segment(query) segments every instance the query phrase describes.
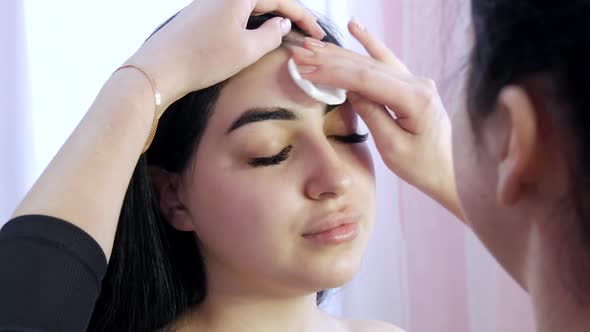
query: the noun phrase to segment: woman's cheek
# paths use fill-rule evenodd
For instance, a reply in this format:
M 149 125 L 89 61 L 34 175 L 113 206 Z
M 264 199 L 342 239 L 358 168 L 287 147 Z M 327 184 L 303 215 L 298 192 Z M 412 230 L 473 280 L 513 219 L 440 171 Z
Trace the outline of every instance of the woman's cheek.
M 360 144 L 353 144 L 349 145 L 348 149 L 349 153 L 352 157 L 352 162 L 356 168 L 358 168 L 367 175 L 374 179 L 375 175 L 375 172 L 373 159 L 369 147 L 365 142 Z

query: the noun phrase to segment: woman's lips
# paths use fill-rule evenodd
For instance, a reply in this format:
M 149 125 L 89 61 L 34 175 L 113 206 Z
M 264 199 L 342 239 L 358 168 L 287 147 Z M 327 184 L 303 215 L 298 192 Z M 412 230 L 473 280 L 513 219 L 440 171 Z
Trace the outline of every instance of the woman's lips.
M 303 237 L 305 239 L 321 245 L 334 245 L 343 243 L 351 241 L 357 237 L 359 232 L 359 226 L 358 222 L 352 222 L 348 223 L 343 223 L 334 227 L 316 233 L 310 234 L 304 234 Z

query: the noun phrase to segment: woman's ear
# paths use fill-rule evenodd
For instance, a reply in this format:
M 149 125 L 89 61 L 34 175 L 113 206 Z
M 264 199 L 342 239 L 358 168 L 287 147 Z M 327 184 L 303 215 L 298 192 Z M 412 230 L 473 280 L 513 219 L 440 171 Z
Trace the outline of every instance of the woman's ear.
M 181 183 L 181 176 L 176 173 L 169 172 L 159 167 L 150 166 L 149 169 L 150 176 L 155 190 L 160 210 L 166 221 L 179 231 L 194 231 L 194 227 L 190 213 L 182 201 L 180 193 Z
M 529 95 L 522 87 L 512 85 L 502 89 L 498 97 L 498 111 L 507 113 L 508 125 L 506 145 L 503 149 L 498 168 L 497 198 L 500 204 L 510 206 L 516 204 L 520 199 L 526 184 L 534 176 L 536 167 L 535 163 L 538 143 L 538 129 L 537 111 Z

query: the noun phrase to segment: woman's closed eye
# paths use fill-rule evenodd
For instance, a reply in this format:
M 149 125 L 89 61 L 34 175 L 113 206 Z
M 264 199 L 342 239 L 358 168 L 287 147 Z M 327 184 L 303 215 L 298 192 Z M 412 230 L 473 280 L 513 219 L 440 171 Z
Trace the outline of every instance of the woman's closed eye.
M 288 146 L 281 151 L 281 152 L 276 155 L 270 157 L 266 157 L 254 158 L 249 161 L 249 164 L 254 167 L 270 166 L 279 164 L 287 159 L 289 155 L 289 153 L 292 149 L 292 146 Z
M 277 154 L 273 156 L 267 157 L 262 157 L 254 158 L 249 161 L 249 165 L 256 167 L 270 166 L 277 165 L 284 161 L 288 159 L 290 153 L 293 147 L 291 146 L 286 146 L 282 151 Z M 359 134 L 355 133 L 350 135 L 345 136 L 333 135 L 327 137 L 333 139 L 339 142 L 347 144 L 356 144 L 365 142 L 368 138 L 369 134 Z
M 328 137 L 331 138 L 343 143 L 352 144 L 362 143 L 365 142 L 368 138 L 369 134 L 359 134 L 355 133 L 350 135 L 345 136 L 341 136 L 333 135 Z

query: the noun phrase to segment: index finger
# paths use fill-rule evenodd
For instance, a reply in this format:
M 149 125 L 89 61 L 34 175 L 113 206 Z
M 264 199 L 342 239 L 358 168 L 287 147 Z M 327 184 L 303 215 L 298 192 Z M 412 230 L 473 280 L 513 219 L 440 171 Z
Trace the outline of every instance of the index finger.
M 298 48 L 292 47 L 293 57 L 298 65 L 310 65 L 315 67 L 315 71 L 307 73 L 301 73 L 302 77 L 315 83 L 342 88 L 346 90 L 354 92 L 371 101 L 388 107 L 393 110 L 398 118 L 408 118 L 404 129 L 415 134 L 419 132 L 418 124 L 414 120 L 433 101 L 434 91 L 429 90 L 428 86 L 415 79 L 393 70 L 386 65 L 375 61 L 371 59 L 372 63 L 367 63 L 361 55 L 353 56 L 346 51 L 336 46 L 327 46 L 320 52 L 318 48 L 314 56 L 306 56 L 301 54 Z
M 378 39 L 354 18 L 348 23 L 348 28 L 351 33 L 363 46 L 370 56 L 377 60 L 395 67 L 400 71 L 409 75 L 411 75 L 411 73 L 404 63 L 398 59 L 392 51 L 382 41 Z
M 295 0 L 253 0 L 255 5 L 254 12 L 259 13 L 266 13 L 273 12 L 290 19 L 294 23 L 309 34 L 309 35 L 322 40 L 326 35 L 324 31 L 318 23 L 316 17 L 306 8 L 299 2 Z

